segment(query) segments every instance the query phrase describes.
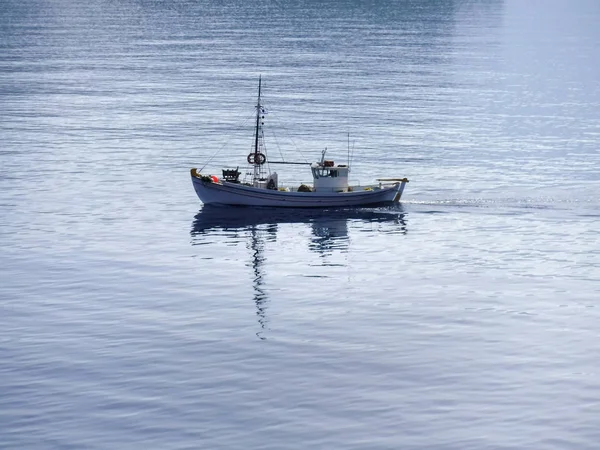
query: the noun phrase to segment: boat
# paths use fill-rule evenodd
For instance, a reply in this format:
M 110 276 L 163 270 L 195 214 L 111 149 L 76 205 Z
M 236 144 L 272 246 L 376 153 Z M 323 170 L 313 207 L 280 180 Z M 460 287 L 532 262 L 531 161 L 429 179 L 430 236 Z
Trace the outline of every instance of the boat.
M 217 205 L 263 207 L 290 208 L 368 207 L 399 203 L 408 180 L 407 178 L 379 178 L 374 185 L 349 185 L 350 161 L 346 164 L 337 164 L 332 160 L 325 159 L 327 150 L 323 151 L 320 160 L 311 164 L 305 163 L 278 161 L 270 161 L 267 157 L 263 128 L 266 111 L 261 102 L 262 79 L 259 77 L 253 146 L 253 151 L 247 155 L 247 179 L 241 180 L 239 167 L 223 169 L 221 178 L 215 175 L 204 174 L 195 167 L 190 170 L 192 183 L 198 197 L 206 205 Z M 301 184 L 296 187 L 279 185 L 277 171 L 270 172 L 270 164 L 305 164 L 309 166 L 313 180 L 313 184 Z

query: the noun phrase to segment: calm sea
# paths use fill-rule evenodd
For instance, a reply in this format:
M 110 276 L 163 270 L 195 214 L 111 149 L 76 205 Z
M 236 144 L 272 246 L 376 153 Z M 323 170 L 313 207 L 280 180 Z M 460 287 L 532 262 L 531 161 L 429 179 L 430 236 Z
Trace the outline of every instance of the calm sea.
M 600 449 L 600 46 L 600 2 L 593 0 L 226 1 L 156 0 L 3 0 L 0 4 L 0 449 Z M 252 144 L 252 117 L 259 74 L 264 80 L 267 144 L 273 159 L 317 161 L 326 146 L 329 158 L 343 163 L 352 152 L 352 181 L 366 183 L 381 175 L 410 178 L 399 208 L 280 212 L 203 208 L 190 186 L 190 166 L 219 175 L 222 165 L 242 164 Z M 304 167 L 280 168 L 279 180 L 294 183 L 311 180 Z

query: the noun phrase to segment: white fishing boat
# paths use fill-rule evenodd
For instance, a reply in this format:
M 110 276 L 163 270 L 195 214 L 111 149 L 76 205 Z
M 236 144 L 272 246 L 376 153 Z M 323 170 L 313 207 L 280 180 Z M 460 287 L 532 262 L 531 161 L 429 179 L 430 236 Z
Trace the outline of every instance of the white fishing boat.
M 246 157 L 250 176 L 247 181 L 240 179 L 239 165 L 236 169 L 222 169 L 222 178 L 209 174 L 203 174 L 196 168 L 191 168 L 191 178 L 196 193 L 204 204 L 242 206 L 308 208 L 359 207 L 398 203 L 408 182 L 408 178 L 379 178 L 375 184 L 367 185 L 349 185 L 350 164 L 337 164 L 333 161 L 325 159 L 326 150 L 322 152 L 321 160 L 308 165 L 312 174 L 313 184 L 301 184 L 296 187 L 279 185 L 277 172 L 269 170 L 271 164 L 305 164 L 296 162 L 270 161 L 267 157 L 263 131 L 265 110 L 261 102 L 261 80 L 259 77 L 258 99 L 256 107 L 256 122 L 254 136 L 253 151 Z

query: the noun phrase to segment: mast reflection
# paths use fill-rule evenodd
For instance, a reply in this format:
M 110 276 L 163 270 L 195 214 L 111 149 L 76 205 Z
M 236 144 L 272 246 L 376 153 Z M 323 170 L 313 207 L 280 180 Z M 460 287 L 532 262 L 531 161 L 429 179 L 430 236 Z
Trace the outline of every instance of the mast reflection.
M 277 229 L 277 224 L 270 224 L 266 230 L 261 230 L 255 225 L 251 225 L 250 235 L 250 239 L 247 246 L 251 251 L 251 265 L 253 272 L 253 287 L 254 293 L 253 298 L 256 308 L 256 313 L 258 318 L 258 322 L 260 326 L 261 330 L 255 334 L 262 340 L 266 339 L 264 332 L 267 326 L 267 317 L 266 313 L 268 302 L 267 294 L 263 286 L 265 282 L 264 271 L 265 254 L 264 256 L 265 239 L 268 241 L 269 236 L 275 237 Z
M 191 231 L 192 245 L 204 244 L 213 239 L 230 239 L 238 243 L 241 235 L 247 236 L 246 247 L 250 254 L 248 265 L 252 270 L 253 301 L 255 305 L 257 318 L 260 329 L 256 334 L 262 340 L 266 339 L 265 333 L 268 329 L 268 318 L 267 313 L 269 301 L 265 269 L 266 262 L 265 251 L 267 244 L 276 242 L 279 228 L 282 224 L 292 224 L 299 223 L 309 225 L 311 230 L 311 236 L 308 248 L 321 256 L 325 256 L 337 251 L 347 251 L 350 244 L 348 229 L 350 224 L 355 223 L 359 225 L 384 223 L 393 227 L 384 231 L 407 234 L 407 217 L 402 205 L 375 209 L 362 209 L 358 208 L 318 210 L 304 209 L 283 209 L 204 206 L 194 217 Z

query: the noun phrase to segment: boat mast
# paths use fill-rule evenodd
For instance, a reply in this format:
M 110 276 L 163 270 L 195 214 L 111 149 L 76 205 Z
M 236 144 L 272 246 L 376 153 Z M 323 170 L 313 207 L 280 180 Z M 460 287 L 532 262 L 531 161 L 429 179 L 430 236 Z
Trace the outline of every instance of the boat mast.
M 254 157 L 254 164 L 253 185 L 259 177 L 259 166 L 258 162 L 260 157 L 259 156 L 259 139 L 261 107 L 260 100 L 261 102 L 261 75 L 259 75 L 259 80 L 258 97 L 256 111 L 256 125 L 255 134 Z

